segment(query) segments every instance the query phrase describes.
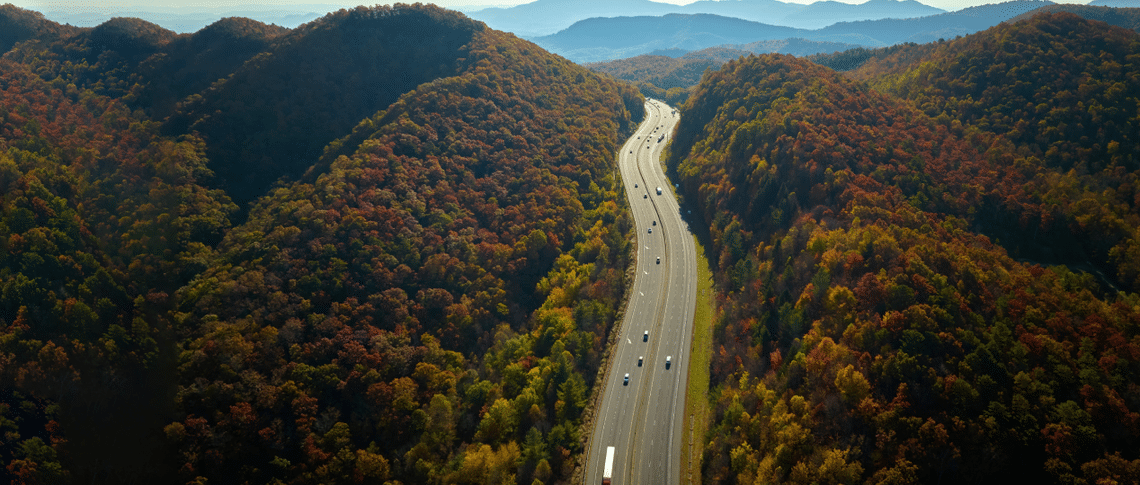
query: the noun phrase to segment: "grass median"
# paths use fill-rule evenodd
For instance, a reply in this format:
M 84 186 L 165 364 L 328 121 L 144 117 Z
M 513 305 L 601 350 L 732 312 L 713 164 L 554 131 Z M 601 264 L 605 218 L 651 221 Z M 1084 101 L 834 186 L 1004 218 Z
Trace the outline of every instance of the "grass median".
M 709 382 L 709 366 L 712 353 L 712 334 L 715 312 L 712 274 L 704 248 L 695 237 L 697 262 L 697 294 L 690 354 L 690 364 L 688 368 L 688 382 L 685 401 L 686 419 L 684 432 L 681 471 L 681 483 L 696 484 L 701 483 L 701 461 L 704 444 L 704 439 L 709 421 L 710 405 L 708 400 Z

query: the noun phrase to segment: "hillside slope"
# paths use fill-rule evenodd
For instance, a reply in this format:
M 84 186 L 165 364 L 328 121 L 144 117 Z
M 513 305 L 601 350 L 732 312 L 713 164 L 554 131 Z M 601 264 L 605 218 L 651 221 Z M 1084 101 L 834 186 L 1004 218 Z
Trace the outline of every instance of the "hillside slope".
M 17 43 L 32 39 L 50 38 L 73 33 L 78 29 L 68 26 L 64 26 L 46 19 L 42 14 L 33 11 L 22 9 L 11 4 L 2 4 L 0 8 L 0 53 L 6 52 Z
M 1025 182 L 1039 176 L 1003 148 L 989 148 L 973 133 L 935 121 L 906 102 L 871 90 L 822 67 L 784 56 L 760 56 L 731 62 L 705 78 L 684 107 L 668 163 L 680 183 L 683 195 L 708 227 L 718 294 L 710 397 L 715 409 L 702 472 L 704 483 L 793 482 L 894 483 L 1136 480 L 1140 473 L 1140 394 L 1135 383 L 1140 375 L 1140 296 L 1107 288 L 1093 275 L 1018 261 L 975 229 L 989 210 L 1032 212 L 1039 204 Z
M 227 77 L 253 56 L 270 49 L 274 40 L 285 33 L 287 29 L 242 18 L 224 18 L 192 34 L 176 34 L 155 24 L 132 18 L 116 18 L 92 28 L 78 28 L 59 24 L 35 16 L 35 12 L 16 10 L 23 13 L 12 18 L 26 19 L 17 23 L 15 31 L 28 30 L 21 25 L 38 27 L 43 33 L 6 47 L 8 58 L 32 67 L 47 82 L 75 85 L 79 89 L 88 89 L 97 94 L 117 98 L 133 109 L 141 109 L 151 119 L 161 120 L 171 114 L 178 102 L 209 87 L 214 82 Z
M 214 183 L 225 188 L 231 197 L 243 207 L 264 194 L 279 179 L 297 179 L 321 153 L 323 147 L 351 129 L 357 122 L 394 102 L 397 97 L 423 82 L 455 74 L 465 46 L 483 25 L 436 9 L 400 7 L 380 16 L 368 9 L 341 10 L 292 30 L 244 19 L 225 18 L 193 34 L 178 34 L 139 19 L 116 18 L 93 28 L 77 29 L 54 35 L 41 35 L 38 42 L 17 44 L 9 56 L 21 63 L 34 66 L 44 80 L 76 85 L 120 100 L 154 120 L 163 122 L 163 132 L 170 137 L 194 132 L 206 142 L 210 167 L 217 176 Z M 435 30 L 438 37 L 431 42 L 419 41 L 424 30 Z M 39 19 L 34 25 L 59 25 L 28 14 L 23 17 Z
M 173 134 L 196 130 L 207 142 L 212 166 L 235 199 L 242 203 L 265 194 L 280 177 L 295 178 L 304 172 L 325 146 L 350 129 L 360 120 L 392 103 L 397 97 L 424 82 L 456 74 L 459 59 L 466 57 L 465 47 L 484 26 L 440 9 L 398 7 L 381 13 L 362 7 L 336 12 L 293 30 L 270 50 L 260 54 L 199 95 L 186 100 L 166 123 L 166 132 Z M 432 31 L 435 36 L 431 42 L 422 42 L 424 31 Z
M 283 477 L 312 475 L 320 483 L 353 475 L 405 482 L 485 483 L 488 477 L 519 473 L 521 481 L 566 479 L 581 448 L 578 431 L 583 407 L 601 358 L 600 350 L 624 290 L 623 271 L 628 261 L 628 214 L 615 205 L 614 153 L 631 121 L 627 108 L 640 106 L 636 94 L 506 34 L 487 30 L 473 37 L 462 74 L 421 86 L 360 125 L 332 150 L 343 150 L 313 182 L 286 185 L 258 203 L 246 224 L 235 229 L 220 246 L 221 260 L 179 294 L 185 349 L 182 357 L 179 402 L 187 417 L 166 429 L 178 442 L 188 469 L 207 477 L 227 477 L 260 482 Z M 213 445 L 219 433 L 229 437 L 224 447 Z
M 1066 4 L 1049 5 L 1020 15 L 1010 20 L 1014 23 L 1042 13 L 1067 12 L 1075 14 L 1085 19 L 1101 21 L 1116 26 L 1140 32 L 1140 7 L 1140 1 L 1126 9 L 1123 5 L 1118 7 L 1106 6 L 1100 6 L 1094 1 L 1088 5 Z
M 1140 36 L 1136 32 L 1084 19 L 1069 13 L 1043 13 L 1023 22 L 1004 24 L 982 34 L 941 45 L 920 61 L 913 56 L 903 61 L 904 51 L 867 64 L 849 75 L 867 80 L 876 88 L 908 99 L 930 116 L 980 132 L 977 144 L 999 148 L 1036 177 L 1029 181 L 1032 200 L 1042 208 L 1038 214 L 1024 212 L 1012 218 L 996 218 L 984 228 L 1019 256 L 1055 263 L 1095 266 L 1122 289 L 1140 292 L 1140 236 L 1137 213 L 1140 208 L 1140 159 L 1135 155 L 1140 147 L 1136 126 L 1140 126 L 1140 78 L 1136 75 Z
M 30 67 L 0 58 L 0 383 L 0 428 L 6 437 L 0 445 L 0 463 L 15 483 L 52 483 L 87 482 L 100 475 L 105 482 L 122 482 L 166 476 L 167 458 L 156 438 L 172 407 L 172 342 L 164 299 L 200 272 L 230 224 L 229 218 L 237 208 L 222 191 L 209 188 L 212 175 L 206 166 L 202 141 L 193 137 L 167 138 L 158 134 L 157 125 L 134 118 L 128 105 L 93 92 L 45 82 Z
M 619 204 L 614 152 L 643 111 L 639 93 L 525 42 L 436 7 L 399 5 L 343 11 L 288 33 L 236 18 L 217 24 L 218 31 L 179 37 L 132 19 L 67 37 L 19 42 L 1 62 L 0 100 L 0 378 L 11 384 L 0 397 L 0 467 L 24 483 L 322 483 L 566 481 L 580 458 L 583 415 L 623 295 L 630 254 L 628 210 Z M 221 118 L 270 138 L 306 131 L 317 107 L 341 124 L 351 111 L 337 103 L 376 93 L 335 93 L 317 67 L 346 67 L 334 54 L 358 50 L 362 40 L 394 39 L 436 54 L 405 65 L 388 88 L 393 100 L 324 135 L 331 141 L 292 168 L 295 178 L 254 199 L 243 223 L 230 223 L 238 208 L 210 171 L 219 140 L 208 113 L 197 118 L 196 133 L 180 133 L 132 106 L 152 85 L 146 72 L 175 72 L 195 80 L 193 48 L 183 42 L 201 42 L 208 53 L 234 42 L 236 50 L 270 46 L 200 96 L 190 95 L 179 111 L 243 98 L 249 119 Z M 102 65 L 74 63 L 92 52 L 100 38 Z M 254 111 L 265 105 L 293 109 L 294 118 Z M 291 60 L 300 80 L 284 77 L 277 56 Z M 362 79 L 336 82 L 377 82 L 371 67 L 356 69 Z M 466 32 L 462 43 L 438 36 L 449 29 Z M 236 86 L 279 79 L 284 86 Z

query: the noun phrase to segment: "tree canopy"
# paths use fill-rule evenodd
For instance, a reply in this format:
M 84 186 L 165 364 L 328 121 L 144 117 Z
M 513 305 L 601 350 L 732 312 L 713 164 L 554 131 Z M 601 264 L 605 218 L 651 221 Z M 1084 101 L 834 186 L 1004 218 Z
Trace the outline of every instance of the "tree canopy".
M 863 74 L 877 90 L 796 58 L 765 55 L 734 61 L 705 77 L 683 109 L 667 166 L 707 226 L 718 292 L 709 396 L 714 408 L 701 474 L 708 483 L 810 482 L 883 482 L 1134 481 L 1140 474 L 1137 373 L 1140 369 L 1139 298 L 1116 249 L 1075 260 L 1078 249 L 1104 237 L 1122 249 L 1134 244 L 1135 208 L 1116 197 L 1136 171 L 1104 148 L 1110 141 L 1124 146 L 1129 135 L 1104 134 L 1100 153 L 1091 149 L 1095 142 L 1057 133 L 1033 137 L 1038 143 L 1087 144 L 1091 148 L 1075 163 L 1097 168 L 1095 172 L 1049 162 L 1019 135 L 992 128 L 1003 97 L 996 94 L 966 109 L 971 92 L 939 97 L 916 95 L 960 87 L 961 82 L 936 67 L 967 59 L 975 64 L 956 72 L 984 73 L 995 59 L 992 43 L 1024 30 L 1059 33 L 1025 45 L 1094 51 L 1085 44 L 1120 45 L 1120 50 L 1084 58 L 1091 64 L 1066 68 L 1089 73 L 1112 56 L 1136 57 L 1136 34 L 1066 16 L 1041 15 L 1021 24 L 1005 25 L 936 47 L 936 55 L 886 74 Z M 1041 55 L 1043 73 L 1079 58 Z M 1088 76 L 1072 90 L 1099 97 L 1096 76 Z M 1059 121 L 1038 119 L 1032 124 L 1043 133 Z M 959 111 L 932 112 L 935 98 Z M 994 80 L 986 90 L 1012 89 L 1011 82 Z M 1114 277 L 1100 274 L 1097 267 L 1115 268 Z
M 95 482 L 366 483 L 554 483 L 568 480 L 582 452 L 583 416 L 624 294 L 631 222 L 616 173 L 615 152 L 643 113 L 640 93 L 541 50 L 537 46 L 434 6 L 399 5 L 338 11 L 292 31 L 241 19 L 225 19 L 195 34 L 175 35 L 135 19 L 118 19 L 94 29 L 27 29 L 0 62 L 0 411 L 0 461 L 15 483 Z M 35 15 L 9 15 L 17 21 L 41 22 Z

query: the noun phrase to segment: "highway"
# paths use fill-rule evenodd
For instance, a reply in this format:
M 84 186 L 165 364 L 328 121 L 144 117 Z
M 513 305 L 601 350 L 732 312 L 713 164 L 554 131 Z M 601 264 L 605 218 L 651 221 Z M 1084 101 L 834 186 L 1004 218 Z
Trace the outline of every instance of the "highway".
M 647 118 L 620 151 L 619 166 L 635 221 L 637 250 L 636 272 L 617 345 L 612 350 L 608 375 L 588 447 L 586 484 L 602 484 L 606 447 L 615 446 L 612 484 L 679 485 L 688 364 L 696 293 L 696 259 L 693 237 L 682 220 L 677 202 L 660 165 L 660 157 L 678 119 L 672 108 L 657 100 L 650 99 L 646 104 Z M 662 194 L 657 196 L 656 187 L 662 187 Z M 666 357 L 672 361 L 666 368 Z

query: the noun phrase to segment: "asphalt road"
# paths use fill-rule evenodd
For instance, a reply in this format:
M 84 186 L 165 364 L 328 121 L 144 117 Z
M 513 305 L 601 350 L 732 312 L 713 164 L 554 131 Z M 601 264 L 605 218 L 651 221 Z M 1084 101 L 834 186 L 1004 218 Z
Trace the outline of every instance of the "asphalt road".
M 607 446 L 615 446 L 612 484 L 679 485 L 688 360 L 696 295 L 696 261 L 693 237 L 682 220 L 677 202 L 660 165 L 660 157 L 678 119 L 672 108 L 657 100 L 646 102 L 647 118 L 621 149 L 619 164 L 637 229 L 637 269 L 618 345 L 614 348 L 600 408 L 589 443 L 586 484 L 601 484 Z M 671 365 L 666 368 L 666 357 L 671 357 Z M 657 195 L 656 187 L 662 187 L 662 195 Z M 628 372 L 628 385 L 623 382 Z M 648 341 L 643 340 L 648 330 Z

